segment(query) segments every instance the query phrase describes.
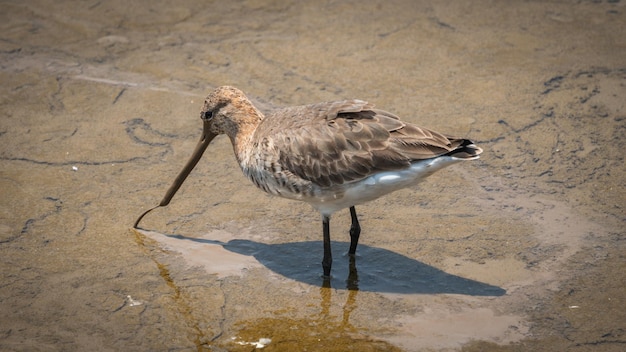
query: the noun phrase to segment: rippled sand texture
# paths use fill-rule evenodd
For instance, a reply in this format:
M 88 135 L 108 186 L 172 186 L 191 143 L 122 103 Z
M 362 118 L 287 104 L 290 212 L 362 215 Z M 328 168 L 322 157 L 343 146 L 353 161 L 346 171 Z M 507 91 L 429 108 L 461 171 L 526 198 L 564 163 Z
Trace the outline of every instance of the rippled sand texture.
M 0 7 L 0 192 L 0 351 L 122 350 L 269 351 L 457 351 L 622 351 L 626 346 L 626 210 L 626 141 L 626 9 L 624 1 L 459 1 L 451 2 L 397 1 L 372 2 L 196 1 L 159 2 L 141 1 L 57 1 L 1 2 Z M 203 97 L 215 87 L 227 84 L 242 89 L 263 108 L 358 97 L 425 127 L 474 139 L 486 150 L 480 161 L 453 166 L 416 187 L 359 207 L 363 232 L 355 264 L 347 258 L 349 218 L 347 210 L 333 217 L 334 277 L 327 288 L 321 281 L 321 220 L 307 205 L 267 196 L 242 178 L 227 138 L 216 139 L 169 207 L 155 210 L 142 221 L 143 231 L 130 230 L 137 215 L 158 202 L 191 153 L 201 130 L 199 115 Z

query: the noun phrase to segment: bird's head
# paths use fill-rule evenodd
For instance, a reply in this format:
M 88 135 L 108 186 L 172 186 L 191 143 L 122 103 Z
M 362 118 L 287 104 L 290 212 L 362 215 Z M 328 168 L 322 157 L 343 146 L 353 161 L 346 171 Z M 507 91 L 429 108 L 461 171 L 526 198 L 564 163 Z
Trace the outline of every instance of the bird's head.
M 254 129 L 262 119 L 263 115 L 258 111 L 241 90 L 228 86 L 221 86 L 209 94 L 205 100 L 200 116 L 204 123 L 208 133 L 214 137 L 220 134 L 227 134 L 233 141 L 239 133 L 252 132 L 250 129 Z

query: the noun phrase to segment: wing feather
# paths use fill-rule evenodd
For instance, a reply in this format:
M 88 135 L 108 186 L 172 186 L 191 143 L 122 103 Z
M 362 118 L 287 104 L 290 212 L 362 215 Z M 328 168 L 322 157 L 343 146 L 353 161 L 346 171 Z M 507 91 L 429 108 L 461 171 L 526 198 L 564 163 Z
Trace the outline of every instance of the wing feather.
M 402 169 L 408 167 L 412 161 L 433 158 L 450 152 L 461 145 L 464 140 L 451 138 L 430 130 L 400 121 L 398 117 L 386 111 L 375 109 L 368 103 L 358 99 L 280 109 L 267 116 L 257 129 L 256 135 L 266 140 L 261 145 L 272 149 L 266 151 L 265 155 L 273 155 L 273 161 L 290 174 L 324 187 L 360 180 L 377 171 Z

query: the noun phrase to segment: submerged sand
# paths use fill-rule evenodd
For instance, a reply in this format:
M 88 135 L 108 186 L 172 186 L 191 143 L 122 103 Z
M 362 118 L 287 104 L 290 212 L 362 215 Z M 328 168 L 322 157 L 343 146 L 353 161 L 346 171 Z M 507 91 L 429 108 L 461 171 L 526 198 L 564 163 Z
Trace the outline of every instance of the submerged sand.
M 626 125 L 626 9 L 623 1 L 505 2 L 480 1 L 430 2 L 417 1 L 290 3 L 279 1 L 235 1 L 225 4 L 191 0 L 174 2 L 133 1 L 83 2 L 3 2 L 0 6 L 0 141 L 0 264 L 0 349 L 9 351 L 118 350 L 202 350 L 417 351 L 622 351 L 626 343 L 626 257 L 626 171 L 624 164 Z M 170 205 L 146 216 L 139 231 L 130 229 L 137 215 L 157 203 L 194 148 L 202 126 L 198 116 L 204 96 L 217 86 L 229 84 L 244 90 L 262 109 L 348 98 L 367 100 L 410 121 L 442 132 L 472 138 L 486 151 L 480 160 L 447 168 L 415 188 L 401 191 L 358 208 L 363 230 L 355 264 L 347 258 L 349 218 L 347 211 L 335 214 L 331 226 L 335 261 L 331 283 L 324 285 L 321 277 L 321 225 L 319 216 L 305 204 L 266 196 L 242 177 L 227 138 L 217 138 Z

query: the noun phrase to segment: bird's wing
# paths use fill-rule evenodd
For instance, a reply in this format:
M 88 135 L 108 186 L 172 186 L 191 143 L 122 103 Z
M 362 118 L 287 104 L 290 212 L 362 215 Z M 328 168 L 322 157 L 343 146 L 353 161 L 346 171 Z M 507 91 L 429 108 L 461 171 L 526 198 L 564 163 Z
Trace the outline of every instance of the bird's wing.
M 450 152 L 462 144 L 462 139 L 452 139 L 433 131 L 400 121 L 398 117 L 388 112 L 376 109 L 365 101 L 355 100 L 348 100 L 282 109 L 268 115 L 257 129 L 258 135 L 264 136 L 259 144 L 268 149 L 265 154 L 276 156 L 274 162 L 279 164 L 280 168 L 298 177 L 322 186 L 345 183 L 362 179 L 377 171 L 395 170 L 407 168 L 412 161 L 436 157 Z

